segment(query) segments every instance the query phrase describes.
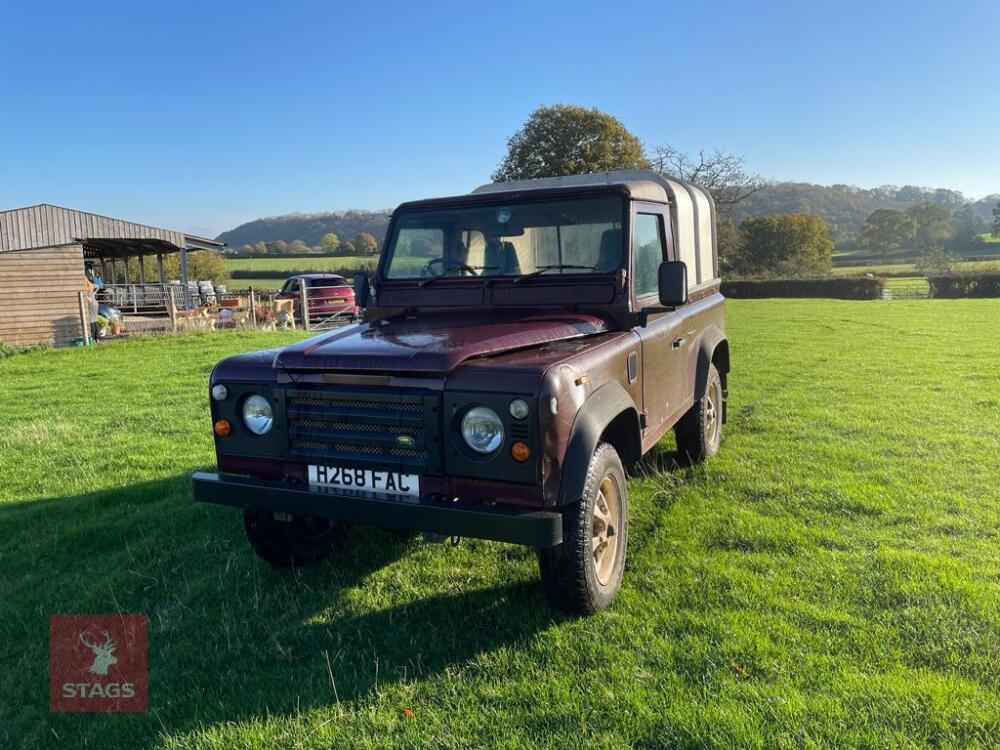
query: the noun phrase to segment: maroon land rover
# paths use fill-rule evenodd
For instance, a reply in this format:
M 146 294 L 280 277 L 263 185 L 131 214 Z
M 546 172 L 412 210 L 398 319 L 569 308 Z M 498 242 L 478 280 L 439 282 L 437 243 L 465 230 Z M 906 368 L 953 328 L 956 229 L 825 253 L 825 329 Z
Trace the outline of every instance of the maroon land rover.
M 681 454 L 700 462 L 719 450 L 730 366 L 716 256 L 714 205 L 705 190 L 649 172 L 631 171 L 486 185 L 465 196 L 405 203 L 394 212 L 375 278 L 357 280 L 357 302 L 366 308 L 364 321 L 286 347 L 232 357 L 216 365 L 209 390 L 219 472 L 194 475 L 195 499 L 243 508 L 247 537 L 258 555 L 273 565 L 300 565 L 318 561 L 341 539 L 346 525 L 356 523 L 525 544 L 537 548 L 544 589 L 554 606 L 587 614 L 608 605 L 620 588 L 628 531 L 627 471 L 673 427 Z

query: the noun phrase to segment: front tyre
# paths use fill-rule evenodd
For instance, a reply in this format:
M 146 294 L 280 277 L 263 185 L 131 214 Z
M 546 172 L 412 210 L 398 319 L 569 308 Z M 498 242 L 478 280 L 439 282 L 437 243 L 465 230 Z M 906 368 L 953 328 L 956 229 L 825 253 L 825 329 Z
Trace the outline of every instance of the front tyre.
M 675 427 L 675 435 L 679 454 L 692 464 L 699 463 L 717 454 L 720 445 L 722 432 L 723 403 L 724 399 L 721 378 L 714 364 L 710 364 L 704 396 L 688 410 Z
M 620 588 L 626 554 L 628 512 L 625 473 L 618 453 L 610 444 L 600 443 L 594 453 L 589 465 L 582 499 L 563 510 L 563 541 L 559 546 L 539 549 L 539 567 L 546 597 L 553 607 L 576 614 L 591 614 L 609 605 Z
M 281 567 L 299 567 L 314 564 L 328 555 L 337 544 L 343 540 L 345 533 L 343 524 L 328 519 L 299 516 L 293 516 L 288 520 L 277 520 L 273 512 L 255 508 L 246 508 L 244 512 L 244 525 L 247 538 L 257 555 L 272 566 Z

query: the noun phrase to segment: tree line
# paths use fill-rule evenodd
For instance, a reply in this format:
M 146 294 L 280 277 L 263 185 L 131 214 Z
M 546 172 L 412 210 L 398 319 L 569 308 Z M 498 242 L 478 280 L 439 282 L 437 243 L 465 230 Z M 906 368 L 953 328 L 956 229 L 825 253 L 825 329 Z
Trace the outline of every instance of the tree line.
M 243 257 L 287 256 L 304 255 L 312 253 L 346 257 L 351 256 L 377 256 L 380 249 L 378 240 L 370 233 L 360 232 L 350 240 L 342 241 L 336 233 L 328 232 L 322 236 L 319 244 L 310 246 L 298 239 L 288 242 L 281 240 L 269 242 L 259 241 L 253 244 L 245 244 L 231 254 Z
M 834 247 L 833 228 L 806 206 L 801 211 L 739 217 L 738 205 L 762 192 L 768 183 L 746 168 L 743 158 L 717 149 L 689 155 L 665 143 L 648 152 L 639 138 L 614 117 L 598 110 L 562 104 L 539 107 L 507 142 L 507 153 L 492 176 L 497 182 L 626 169 L 650 169 L 700 185 L 710 192 L 717 206 L 717 231 L 720 265 L 725 275 L 751 277 L 787 277 L 824 275 L 830 272 Z M 890 249 L 912 243 L 928 255 L 941 255 L 979 243 L 988 226 L 960 192 L 941 189 L 932 190 L 911 186 L 900 188 L 889 186 L 863 191 L 844 185 L 822 190 L 852 198 L 855 210 L 865 199 L 912 203 L 906 210 L 883 208 L 870 212 L 857 240 L 862 247 Z M 993 210 L 993 233 L 1000 237 L 1000 201 Z

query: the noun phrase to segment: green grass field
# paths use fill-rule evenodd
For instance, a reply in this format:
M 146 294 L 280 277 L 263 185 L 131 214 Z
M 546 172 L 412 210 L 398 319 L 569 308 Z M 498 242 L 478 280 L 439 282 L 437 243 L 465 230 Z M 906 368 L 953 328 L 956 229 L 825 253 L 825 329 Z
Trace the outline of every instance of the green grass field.
M 291 258 L 275 257 L 251 258 L 225 258 L 228 271 L 274 271 L 276 277 L 281 276 L 286 272 L 292 270 L 303 270 L 319 272 L 324 271 L 334 271 L 338 269 L 351 268 L 375 262 L 375 257 L 349 256 L 340 257 L 318 256 L 316 257 Z
M 268 569 L 247 548 L 237 511 L 192 502 L 188 474 L 214 464 L 205 383 L 213 363 L 229 353 L 291 341 L 295 334 L 222 332 L 16 355 L 0 361 L 0 562 L 1 748 L 221 748 L 800 747 L 948 748 L 995 747 L 1000 729 L 1000 397 L 996 391 L 1000 301 L 845 302 L 809 300 L 749 300 L 728 304 L 733 360 L 729 425 L 720 455 L 702 469 L 677 468 L 667 438 L 655 460 L 671 470 L 632 479 L 629 555 L 622 593 L 613 608 L 585 620 L 552 613 L 542 601 L 533 552 L 501 544 L 467 541 L 456 547 L 396 541 L 382 531 L 355 528 L 348 545 L 320 566 L 295 574 Z M 143 714 L 49 714 L 47 621 L 51 614 L 121 612 L 149 614 L 150 712 Z

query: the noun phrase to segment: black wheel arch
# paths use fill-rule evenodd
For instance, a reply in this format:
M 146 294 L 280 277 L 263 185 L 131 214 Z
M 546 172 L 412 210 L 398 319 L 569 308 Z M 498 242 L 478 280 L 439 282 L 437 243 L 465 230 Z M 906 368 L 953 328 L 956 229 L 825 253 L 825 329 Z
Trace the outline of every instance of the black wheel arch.
M 607 442 L 616 449 L 623 463 L 627 466 L 641 457 L 641 433 L 638 410 L 633 400 L 619 382 L 611 381 L 593 392 L 580 409 L 575 417 L 563 462 L 559 504 L 564 505 L 575 502 L 582 496 L 590 461 L 600 442 Z
M 727 376 L 730 370 L 730 356 L 729 343 L 723 331 L 713 324 L 702 335 L 698 349 L 695 373 L 695 382 L 694 397 L 696 402 L 704 397 L 707 384 L 710 364 L 714 364 L 721 377 L 724 400 L 728 395 Z M 723 406 L 723 422 L 726 418 L 725 400 Z

